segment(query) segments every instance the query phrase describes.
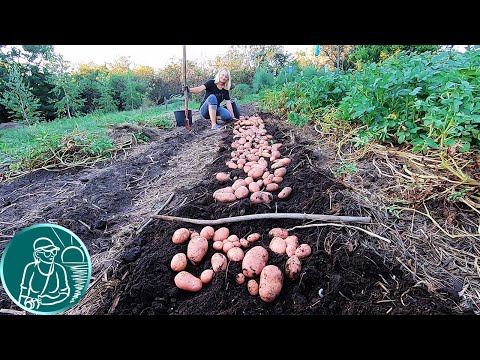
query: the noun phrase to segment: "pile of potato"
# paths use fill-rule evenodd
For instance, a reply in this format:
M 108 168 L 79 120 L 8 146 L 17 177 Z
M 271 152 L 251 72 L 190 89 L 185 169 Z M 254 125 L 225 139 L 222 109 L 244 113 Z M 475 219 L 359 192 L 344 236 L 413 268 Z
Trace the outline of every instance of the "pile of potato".
M 259 295 L 264 302 L 272 302 L 276 299 L 282 290 L 284 274 L 276 265 L 268 265 L 269 253 L 267 249 L 261 245 L 256 245 L 247 250 L 250 246 L 261 238 L 261 233 L 252 233 L 244 238 L 240 238 L 236 235 L 231 233 L 227 227 L 221 227 L 216 230 L 210 226 L 205 226 L 199 233 L 195 231 L 184 228 L 177 229 L 172 236 L 172 243 L 177 244 L 183 244 L 187 243 L 186 254 L 181 252 L 174 255 L 170 264 L 171 269 L 177 273 L 174 279 L 175 285 L 180 289 L 192 292 L 197 292 L 201 290 L 204 284 L 211 282 L 214 276 L 227 268 L 228 261 L 242 262 L 242 272 L 236 275 L 235 279 L 237 284 L 241 285 L 247 280 L 247 291 L 254 296 Z M 288 230 L 281 228 L 274 228 L 269 231 L 271 239 L 269 247 L 270 251 L 289 257 L 285 264 L 285 273 L 288 279 L 295 280 L 299 277 L 302 267 L 301 259 L 311 255 L 311 247 L 307 244 L 300 244 L 297 236 L 288 234 Z M 210 259 L 211 268 L 204 270 L 198 277 L 185 270 L 189 260 L 194 265 L 198 265 L 204 260 L 209 248 L 209 242 L 216 251 Z
M 256 115 L 239 120 L 234 127 L 232 148 L 231 159 L 226 162 L 227 167 L 231 169 L 242 169 L 247 177 L 235 179 L 232 185 L 217 190 L 213 195 L 214 199 L 223 203 L 228 203 L 250 196 L 251 202 L 269 204 L 273 199 L 273 192 L 278 192 L 278 199 L 286 199 L 291 193 L 292 187 L 280 187 L 291 161 L 289 157 L 282 157 L 280 150 L 283 144 L 279 143 L 268 145 L 273 136 L 268 134 L 262 119 Z M 229 173 L 221 172 L 216 174 L 216 179 L 221 182 L 233 181 Z

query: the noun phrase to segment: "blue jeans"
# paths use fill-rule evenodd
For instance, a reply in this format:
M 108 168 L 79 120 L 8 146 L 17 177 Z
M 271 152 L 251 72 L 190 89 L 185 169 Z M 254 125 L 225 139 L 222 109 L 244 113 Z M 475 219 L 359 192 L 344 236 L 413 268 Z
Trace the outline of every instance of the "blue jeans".
M 222 107 L 218 107 L 218 103 L 217 99 L 215 95 L 211 94 L 200 107 L 200 112 L 203 118 L 210 119 L 209 110 L 209 106 L 215 108 L 217 116 L 220 116 L 222 121 L 229 122 L 233 120 L 231 113 L 228 110 L 225 105 Z M 235 101 L 231 101 L 232 106 L 234 114 L 237 119 L 240 117 L 240 112 L 238 106 Z

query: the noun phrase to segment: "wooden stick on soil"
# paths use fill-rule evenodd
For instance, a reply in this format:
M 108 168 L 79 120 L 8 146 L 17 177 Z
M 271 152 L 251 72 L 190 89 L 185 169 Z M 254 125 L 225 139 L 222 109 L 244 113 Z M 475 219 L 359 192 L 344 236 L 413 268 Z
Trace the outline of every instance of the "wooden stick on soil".
M 344 223 L 370 223 L 372 218 L 368 217 L 339 216 L 331 215 L 307 214 L 297 213 L 264 213 L 260 214 L 248 215 L 217 219 L 215 220 L 209 220 L 195 219 L 162 215 L 151 215 L 151 218 L 169 221 L 174 221 L 205 225 L 216 225 L 220 224 L 237 222 L 266 219 L 286 219 L 309 220 Z
M 376 234 L 364 229 L 360 228 L 356 226 L 341 224 L 329 223 L 325 223 L 323 224 L 312 224 L 300 226 L 297 226 L 287 229 L 289 231 L 300 228 L 318 227 L 331 226 L 340 227 L 344 227 L 356 229 L 365 233 L 371 236 L 382 240 L 388 242 L 386 243 L 391 243 L 391 240 Z

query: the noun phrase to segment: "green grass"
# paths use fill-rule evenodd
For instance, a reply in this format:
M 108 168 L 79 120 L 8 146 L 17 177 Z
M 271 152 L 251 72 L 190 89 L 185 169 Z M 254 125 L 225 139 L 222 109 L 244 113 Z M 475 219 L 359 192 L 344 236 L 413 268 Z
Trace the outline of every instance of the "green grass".
M 0 130 L 0 165 L 7 165 L 11 171 L 32 170 L 36 165 L 43 164 L 54 154 L 62 153 L 67 148 L 71 149 L 75 147 L 75 155 L 80 154 L 85 157 L 107 156 L 116 149 L 105 132 L 112 126 L 126 123 L 134 125 L 154 126 L 167 129 L 173 127 L 173 111 L 180 109 L 184 103 L 180 101 L 168 105 L 168 110 L 163 106 L 153 107 L 143 111 L 137 110 L 111 113 L 107 114 L 90 114 L 86 116 L 68 119 L 63 118 L 48 122 L 42 122 L 26 127 L 11 129 Z M 199 104 L 191 101 L 188 107 L 198 108 Z M 74 160 L 79 160 L 77 155 Z

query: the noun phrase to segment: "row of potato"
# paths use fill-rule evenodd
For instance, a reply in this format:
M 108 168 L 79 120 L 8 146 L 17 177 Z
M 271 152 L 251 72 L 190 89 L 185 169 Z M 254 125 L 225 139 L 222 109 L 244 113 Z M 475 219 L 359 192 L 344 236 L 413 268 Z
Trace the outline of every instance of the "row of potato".
M 171 269 L 177 273 L 174 279 L 175 285 L 180 289 L 192 292 L 197 292 L 201 290 L 204 284 L 210 283 L 214 276 L 227 268 L 228 261 L 237 262 L 242 262 L 242 272 L 236 275 L 236 282 L 240 285 L 247 281 L 247 290 L 252 296 L 259 295 L 264 302 L 272 302 L 280 294 L 283 284 L 284 275 L 282 270 L 275 265 L 268 265 L 269 253 L 263 246 L 253 244 L 261 238 L 261 233 L 252 233 L 242 239 L 231 233 L 228 227 L 221 227 L 216 230 L 210 226 L 205 226 L 199 233 L 185 228 L 176 229 L 172 237 L 172 243 L 177 244 L 187 244 L 186 253 L 180 252 L 174 255 L 170 264 Z M 297 235 L 290 235 L 286 229 L 280 228 L 273 228 L 268 233 L 271 238 L 268 248 L 273 252 L 287 257 L 284 268 L 285 276 L 292 281 L 299 277 L 302 267 L 302 260 L 311 254 L 311 248 L 307 243 L 300 244 Z M 189 261 L 194 265 L 200 264 L 207 254 L 210 241 L 212 248 L 217 251 L 210 258 L 211 267 L 203 271 L 198 277 L 185 270 Z
M 223 203 L 228 203 L 250 196 L 250 200 L 254 203 L 270 203 L 273 199 L 273 192 L 278 191 L 278 199 L 286 199 L 291 193 L 292 187 L 282 187 L 281 184 L 287 172 L 287 167 L 292 159 L 282 156 L 280 149 L 284 146 L 280 143 L 269 144 L 273 137 L 267 133 L 263 120 L 257 116 L 243 118 L 234 124 L 233 139 L 231 157 L 226 163 L 229 169 L 240 169 L 245 172 L 246 178 L 231 179 L 230 173 L 221 172 L 216 174 L 216 179 L 221 182 L 235 181 L 232 185 L 216 190 L 213 195 L 214 199 Z

